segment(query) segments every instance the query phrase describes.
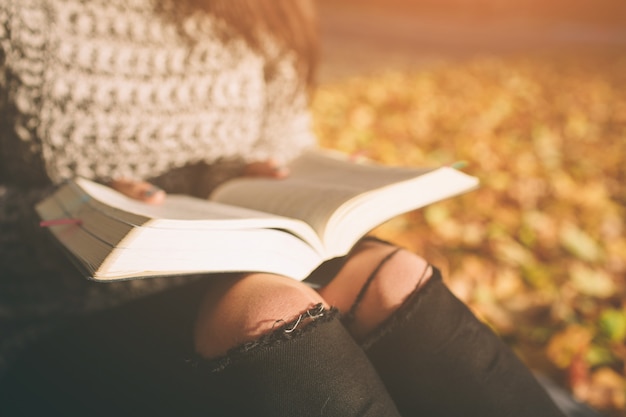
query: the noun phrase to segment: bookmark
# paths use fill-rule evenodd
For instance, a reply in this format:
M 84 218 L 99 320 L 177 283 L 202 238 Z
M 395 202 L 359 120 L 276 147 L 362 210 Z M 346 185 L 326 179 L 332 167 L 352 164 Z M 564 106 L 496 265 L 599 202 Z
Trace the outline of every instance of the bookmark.
M 39 224 L 40 227 L 48 227 L 60 225 L 68 225 L 70 224 L 79 225 L 83 224 L 81 219 L 73 218 L 58 218 L 60 219 L 55 219 L 43 221 L 42 220 Z
M 450 165 L 450 167 L 455 169 L 460 170 L 468 166 L 468 162 L 463 160 L 460 160 Z

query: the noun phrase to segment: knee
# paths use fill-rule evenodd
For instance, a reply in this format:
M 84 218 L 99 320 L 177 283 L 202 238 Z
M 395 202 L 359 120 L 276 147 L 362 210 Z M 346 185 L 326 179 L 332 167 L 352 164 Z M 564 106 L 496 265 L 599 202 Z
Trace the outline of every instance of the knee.
M 316 304 L 327 306 L 321 296 L 306 285 L 288 278 L 269 274 L 249 274 L 238 278 L 232 277 L 220 278 L 210 287 L 198 313 L 194 334 L 194 342 L 197 353 L 208 358 L 224 355 L 229 349 L 254 340 L 296 317 Z
M 422 258 L 410 252 L 383 243 L 366 241 L 363 245 L 349 260 L 334 280 L 326 287 L 321 290 L 322 296 L 343 311 L 351 316 L 351 329 L 356 336 L 364 336 L 388 318 L 413 293 L 421 288 L 427 281 L 432 273 L 428 263 Z
M 431 273 L 429 265 L 424 259 L 408 251 L 400 249 L 380 267 L 363 296 L 363 302 L 373 306 L 380 306 L 380 308 L 390 313 L 396 309 L 413 293 L 421 288 L 430 277 Z

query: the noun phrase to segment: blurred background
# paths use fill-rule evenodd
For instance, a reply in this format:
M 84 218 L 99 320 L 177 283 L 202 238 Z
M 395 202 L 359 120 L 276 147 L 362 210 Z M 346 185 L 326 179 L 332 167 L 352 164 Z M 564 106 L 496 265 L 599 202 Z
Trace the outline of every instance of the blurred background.
M 323 145 L 395 165 L 439 165 L 465 161 L 465 171 L 482 179 L 482 189 L 393 220 L 375 232 L 410 248 L 441 268 L 452 290 L 507 341 L 533 369 L 549 377 L 580 400 L 610 416 L 626 416 L 626 0 L 318 0 L 323 49 L 317 90 L 313 103 L 315 127 Z

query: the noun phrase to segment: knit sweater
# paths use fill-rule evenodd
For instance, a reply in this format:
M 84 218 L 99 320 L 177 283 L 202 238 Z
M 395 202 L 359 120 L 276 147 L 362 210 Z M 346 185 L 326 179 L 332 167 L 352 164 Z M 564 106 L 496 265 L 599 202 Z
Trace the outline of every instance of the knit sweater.
M 226 25 L 209 14 L 186 10 L 178 0 L 1 0 L 0 5 L 0 374 L 20 347 L 68 319 L 181 284 L 198 277 L 161 278 L 104 284 L 82 278 L 37 224 L 33 205 L 57 184 L 76 175 L 101 181 L 119 177 L 151 180 L 167 190 L 206 196 L 217 183 L 236 175 L 244 162 L 272 158 L 287 161 L 315 142 L 310 130 L 306 94 L 300 84 L 292 54 L 281 51 L 269 38 L 265 42 L 266 52 L 260 55 Z

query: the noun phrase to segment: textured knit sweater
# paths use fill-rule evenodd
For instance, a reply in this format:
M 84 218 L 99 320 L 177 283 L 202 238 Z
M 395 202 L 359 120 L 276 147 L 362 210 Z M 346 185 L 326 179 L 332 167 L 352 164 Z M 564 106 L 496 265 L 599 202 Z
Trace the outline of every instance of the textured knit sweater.
M 268 159 L 288 160 L 313 144 L 305 92 L 300 86 L 292 54 L 284 53 L 268 37 L 264 54 L 255 52 L 223 22 L 207 14 L 187 10 L 174 0 L 0 0 L 0 374 L 22 346 L 66 320 L 189 281 L 191 277 L 149 279 L 106 284 L 89 281 L 79 275 L 37 224 L 32 205 L 64 179 L 80 176 L 101 181 L 118 177 L 152 180 L 167 190 L 206 196 L 216 184 L 235 175 L 243 162 Z

